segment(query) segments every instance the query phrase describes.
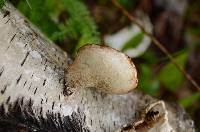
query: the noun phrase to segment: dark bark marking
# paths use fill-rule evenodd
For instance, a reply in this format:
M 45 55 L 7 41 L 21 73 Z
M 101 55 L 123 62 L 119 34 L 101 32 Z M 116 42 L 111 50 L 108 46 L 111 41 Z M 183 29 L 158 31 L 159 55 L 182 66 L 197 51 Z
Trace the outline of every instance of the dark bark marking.
M 21 63 L 21 66 L 23 66 L 25 62 L 26 61 L 29 54 L 29 52 L 27 52 L 25 57 Z
M 60 101 L 60 93 L 58 98 L 59 98 Z
M 33 103 L 32 99 L 30 98 L 28 102 L 28 106 L 31 107 L 32 107 Z
M 86 116 L 83 116 L 83 121 L 86 122 Z
M 6 85 L 5 84 L 4 89 L 1 90 L 1 94 L 4 94 L 6 90 L 8 85 Z
M 45 59 L 45 63 L 44 64 L 48 63 L 47 62 L 47 59 Z
M 41 98 L 41 104 L 43 104 L 43 98 Z
M 10 18 L 4 23 L 7 24 L 9 22 Z
M 83 103 L 83 98 L 81 98 L 81 103 Z
M 9 15 L 10 15 L 10 11 L 6 10 L 5 11 L 3 17 L 4 18 Z
M 14 34 L 10 41 L 10 43 L 13 41 L 16 35 L 17 34 Z
M 1 77 L 4 71 L 4 66 L 3 66 L 0 71 L 0 77 Z
M 8 104 L 10 100 L 11 97 L 9 96 L 6 101 L 6 104 Z
M 92 120 L 90 120 L 90 123 L 92 127 Z
M 38 108 L 40 114 L 41 115 L 37 116 L 34 111 L 36 110 L 33 106 L 33 101 L 30 99 L 29 101 L 23 102 L 23 106 L 25 106 L 26 107 L 22 107 L 21 102 L 24 98 L 19 98 L 13 103 L 9 104 L 9 107 L 7 112 L 5 112 L 5 108 L 3 104 L 1 104 L 0 109 L 0 130 L 3 131 L 8 132 L 6 131 L 13 132 L 17 131 L 30 132 L 34 131 L 43 132 L 89 132 L 89 130 L 86 126 L 85 121 L 84 121 L 86 117 L 84 113 L 80 111 L 78 112 L 73 112 L 71 116 L 63 116 L 59 113 L 56 113 L 50 112 L 50 109 L 46 114 L 45 112 L 46 118 L 43 117 L 43 107 Z
M 46 82 L 46 78 L 43 82 L 43 86 L 45 86 Z
M 53 102 L 52 105 L 52 111 L 54 108 L 55 102 Z
M 32 79 L 34 74 L 34 72 L 31 76 Z
M 59 83 L 61 83 L 62 78 L 59 78 Z
M 27 82 L 27 80 L 25 81 L 23 86 L 25 86 Z
M 10 40 L 9 44 L 10 43 L 14 40 L 14 39 L 16 35 L 16 33 L 15 33 Z M 10 48 L 12 44 L 11 44 L 7 47 L 6 51 Z
M 20 102 L 21 106 L 24 104 L 24 97 L 22 97 Z
M 46 71 L 47 65 L 45 65 L 44 71 Z
M 1 104 L 0 109 L 0 115 L 5 114 L 5 111 L 4 104 Z
M 36 93 L 38 88 L 36 88 L 34 92 L 34 96 Z
M 22 74 L 21 74 L 16 81 L 16 83 L 17 85 L 20 81 L 22 77 Z
M 43 109 L 41 106 L 40 111 L 40 115 L 42 115 Z

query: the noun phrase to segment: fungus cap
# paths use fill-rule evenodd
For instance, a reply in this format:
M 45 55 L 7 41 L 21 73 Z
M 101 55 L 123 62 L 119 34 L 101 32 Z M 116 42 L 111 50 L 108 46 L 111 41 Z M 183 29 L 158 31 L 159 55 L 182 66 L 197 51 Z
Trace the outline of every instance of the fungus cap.
M 92 45 L 87 45 L 81 48 L 80 48 L 73 63 L 69 66 L 68 71 L 68 80 L 71 85 L 72 86 L 76 88 L 80 87 L 89 88 L 87 87 L 94 88 L 95 88 L 104 92 L 114 94 L 123 94 L 127 93 L 136 87 L 138 82 L 136 69 L 130 58 L 126 55 L 116 50 L 106 46 Z

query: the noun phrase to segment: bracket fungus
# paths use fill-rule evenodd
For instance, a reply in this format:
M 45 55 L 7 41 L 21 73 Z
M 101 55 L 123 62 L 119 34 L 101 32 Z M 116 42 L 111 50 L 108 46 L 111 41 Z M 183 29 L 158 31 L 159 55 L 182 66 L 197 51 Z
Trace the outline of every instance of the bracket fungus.
M 85 46 L 80 48 L 73 63 L 68 67 L 66 76 L 67 84 L 67 88 L 74 92 L 75 89 L 82 88 L 95 88 L 109 94 L 123 94 L 127 93 L 135 88 L 136 88 L 138 82 L 136 69 L 133 63 L 130 58 L 126 55 L 112 48 L 106 46 L 92 45 L 87 45 Z

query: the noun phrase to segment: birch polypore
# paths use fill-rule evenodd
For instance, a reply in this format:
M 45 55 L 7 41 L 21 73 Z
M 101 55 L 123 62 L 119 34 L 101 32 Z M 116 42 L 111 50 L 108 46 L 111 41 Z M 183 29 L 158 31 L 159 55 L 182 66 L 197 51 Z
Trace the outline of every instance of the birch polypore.
M 137 72 L 135 67 L 133 63 L 130 58 L 124 54 L 116 50 L 106 46 L 92 45 L 89 45 L 82 47 L 78 52 L 73 64 L 68 67 L 66 76 L 67 76 L 68 85 L 66 86 L 70 87 L 74 87 L 75 89 L 82 88 L 96 88 L 96 90 L 100 90 L 107 93 L 116 94 L 124 94 L 129 92 L 134 89 L 137 85 L 138 80 L 137 79 Z

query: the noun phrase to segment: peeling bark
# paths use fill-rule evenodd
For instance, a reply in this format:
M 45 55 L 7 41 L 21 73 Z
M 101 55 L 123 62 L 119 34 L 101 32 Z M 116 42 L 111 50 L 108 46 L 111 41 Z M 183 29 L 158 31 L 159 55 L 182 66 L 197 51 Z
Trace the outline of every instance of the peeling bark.
M 116 131 L 124 125 L 138 120 L 140 116 L 140 111 L 150 104 L 157 100 L 136 90 L 128 94 L 122 95 L 113 95 L 107 94 L 91 89 L 77 89 L 72 95 L 64 96 L 63 92 L 65 88 L 65 72 L 71 60 L 66 53 L 50 41 L 41 33 L 8 2 L 0 12 L 0 92 L 0 130 L 15 130 L 16 128 L 22 130 L 39 130 L 48 131 L 52 130 L 67 131 Z M 171 104 L 166 103 L 167 107 L 169 122 L 173 129 L 180 132 L 185 131 L 195 131 L 193 121 L 188 118 L 184 110 L 175 104 Z

